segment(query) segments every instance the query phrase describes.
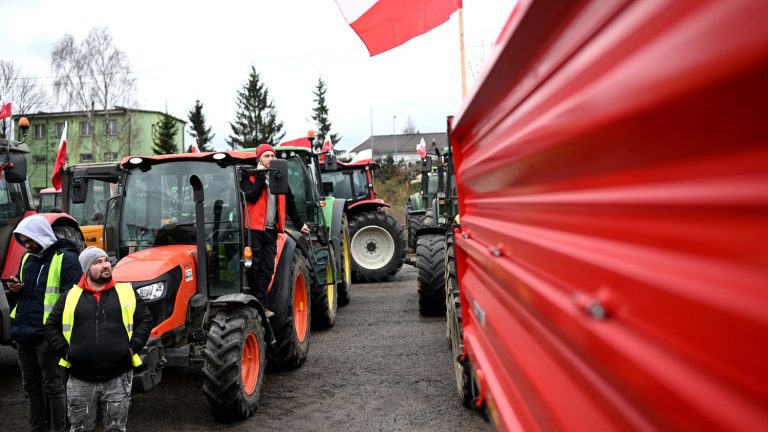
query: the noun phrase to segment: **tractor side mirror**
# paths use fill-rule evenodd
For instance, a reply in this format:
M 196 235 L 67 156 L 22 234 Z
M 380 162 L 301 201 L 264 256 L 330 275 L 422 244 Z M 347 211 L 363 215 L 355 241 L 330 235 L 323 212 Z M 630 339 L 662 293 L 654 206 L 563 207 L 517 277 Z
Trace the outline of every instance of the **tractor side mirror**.
M 25 181 L 27 176 L 27 171 L 26 158 L 21 154 L 10 153 L 8 156 L 8 161 L 11 165 L 7 166 L 3 173 L 5 178 L 8 183 L 21 183 Z
M 86 202 L 87 192 L 87 179 L 83 178 L 75 178 L 72 182 L 71 191 L 73 204 L 80 204 Z
M 334 183 L 332 182 L 323 182 L 322 187 L 323 185 L 323 190 L 324 196 L 329 196 L 333 195 L 334 189 Z
M 432 158 L 428 156 L 429 157 L 422 158 L 421 161 L 421 172 L 423 173 L 427 173 L 431 172 L 432 168 Z
M 331 153 L 328 153 L 324 155 L 324 170 L 329 172 L 332 171 L 337 171 L 338 169 L 336 156 Z
M 276 194 L 287 194 L 289 190 L 288 177 L 288 162 L 283 159 L 273 159 L 270 164 L 269 175 L 269 188 L 271 193 Z

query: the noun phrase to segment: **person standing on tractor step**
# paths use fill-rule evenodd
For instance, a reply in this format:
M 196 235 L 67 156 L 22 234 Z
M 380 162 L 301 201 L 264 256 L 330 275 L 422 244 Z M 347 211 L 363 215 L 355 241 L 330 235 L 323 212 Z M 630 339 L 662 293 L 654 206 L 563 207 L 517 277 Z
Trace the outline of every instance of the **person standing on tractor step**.
M 247 205 L 247 218 L 245 226 L 249 233 L 253 257 L 253 265 L 245 271 L 249 286 L 254 295 L 265 308 L 265 313 L 269 319 L 274 313 L 266 308 L 267 290 L 272 278 L 277 247 L 277 234 L 284 231 L 286 211 L 295 226 L 300 227 L 302 234 L 307 234 L 310 230 L 302 220 L 297 209 L 290 188 L 287 196 L 272 194 L 269 190 L 267 171 L 265 171 L 243 180 L 241 187 L 245 194 Z M 261 144 L 256 149 L 256 155 L 259 160 L 256 169 L 263 170 L 270 168 L 271 161 L 276 158 L 276 152 L 270 144 Z
M 48 222 L 43 216 L 33 215 L 22 220 L 13 233 L 15 240 L 27 249 L 27 253 L 23 256 L 19 272 L 8 285 L 9 291 L 17 295 L 18 301 L 11 313 L 12 323 L 11 335 L 16 344 L 18 361 L 22 375 L 22 384 L 28 403 L 29 427 L 31 431 L 44 431 L 47 413 L 51 431 L 62 431 L 66 429 L 66 396 L 57 357 L 45 338 L 43 326 L 60 295 L 66 293 L 82 274 L 77 258 L 78 247 L 71 241 L 57 238 Z
M 112 266 L 106 253 L 101 249 L 89 246 L 78 257 L 84 274 L 78 283 L 56 303 L 45 326 L 45 334 L 52 348 L 61 359 L 59 364 L 70 369 L 70 375 L 67 386 L 68 413 L 72 431 L 89 431 L 95 429 L 98 408 L 102 413 L 104 431 L 125 431 L 130 403 L 133 374 L 133 368 L 142 364 L 138 353 L 145 345 L 153 325 L 152 317 L 141 298 L 135 292 L 130 283 L 116 283 L 112 278 Z

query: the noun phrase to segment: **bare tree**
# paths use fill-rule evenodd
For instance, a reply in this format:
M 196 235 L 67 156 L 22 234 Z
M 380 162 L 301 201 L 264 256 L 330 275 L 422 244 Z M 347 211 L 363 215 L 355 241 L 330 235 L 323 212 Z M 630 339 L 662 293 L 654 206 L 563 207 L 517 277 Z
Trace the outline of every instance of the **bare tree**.
M 415 123 L 412 117 L 409 115 L 407 119 L 406 124 L 403 128 L 402 131 L 403 134 L 413 134 L 418 132 L 417 127 L 416 129 Z
M 36 77 L 28 76 L 24 76 L 23 71 L 17 69 L 11 61 L 0 60 L 0 95 L 6 102 L 11 101 L 14 114 L 23 115 L 31 113 L 47 107 L 50 102 L 50 98 L 48 94 L 41 85 L 38 84 Z M 4 118 L 0 123 L 0 136 L 4 137 L 9 136 L 9 132 L 11 127 L 11 122 Z
M 118 105 L 129 105 L 133 98 L 136 80 L 132 75 L 126 54 L 115 46 L 112 36 L 107 28 L 99 27 L 92 29 L 84 40 L 78 45 L 71 35 L 66 35 L 56 43 L 52 51 L 51 64 L 54 75 L 54 92 L 58 101 L 65 100 L 64 109 L 74 109 L 83 111 L 92 129 L 94 161 L 101 161 L 105 152 L 110 152 L 112 135 L 106 131 L 109 120 L 109 110 Z M 105 128 L 96 128 L 96 114 L 103 111 Z M 100 135 L 106 139 L 103 151 L 100 147 Z

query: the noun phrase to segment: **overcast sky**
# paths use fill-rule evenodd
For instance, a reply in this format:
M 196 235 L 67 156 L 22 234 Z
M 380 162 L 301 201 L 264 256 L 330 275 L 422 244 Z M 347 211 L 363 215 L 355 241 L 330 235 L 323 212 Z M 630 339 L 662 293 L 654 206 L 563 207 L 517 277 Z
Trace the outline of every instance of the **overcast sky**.
M 393 128 L 400 134 L 410 116 L 420 132 L 444 132 L 446 115 L 456 114 L 461 103 L 458 18 L 455 12 L 447 23 L 388 52 L 370 58 L 364 45 L 344 19 L 334 0 L 262 0 L 246 2 L 154 1 L 138 0 L 120 3 L 78 0 L 68 1 L 0 0 L 3 19 L 0 28 L 0 59 L 9 60 L 26 75 L 36 76 L 51 90 L 50 53 L 54 44 L 65 34 L 71 34 L 79 44 L 94 26 L 106 26 L 114 36 L 115 45 L 126 53 L 137 81 L 136 108 L 164 111 L 166 106 L 171 114 L 184 120 L 198 98 L 203 104 L 207 122 L 213 129 L 215 147 L 223 149 L 235 111 L 236 92 L 246 83 L 251 65 L 259 71 L 275 103 L 278 119 L 283 121 L 287 140 L 304 136 L 312 127 L 313 92 L 319 76 L 327 83 L 327 100 L 333 132 L 343 136 L 336 148 L 349 149 L 359 144 L 372 134 L 392 134 Z M 511 11 L 515 0 L 463 0 L 468 82 L 470 89 L 490 52 L 492 45 Z M 186 145 L 193 140 L 187 134 Z

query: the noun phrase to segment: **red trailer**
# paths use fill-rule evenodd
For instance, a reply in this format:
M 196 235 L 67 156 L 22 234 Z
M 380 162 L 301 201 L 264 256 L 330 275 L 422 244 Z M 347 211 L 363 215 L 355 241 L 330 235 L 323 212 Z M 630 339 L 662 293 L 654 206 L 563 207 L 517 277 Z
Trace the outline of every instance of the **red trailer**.
M 696 430 L 768 431 L 768 114 L 768 2 L 758 0 L 642 1 L 520 1 L 498 41 L 492 59 L 453 123 L 451 134 L 458 187 L 460 223 L 454 234 L 460 309 L 458 384 L 466 403 L 485 409 L 500 430 Z

